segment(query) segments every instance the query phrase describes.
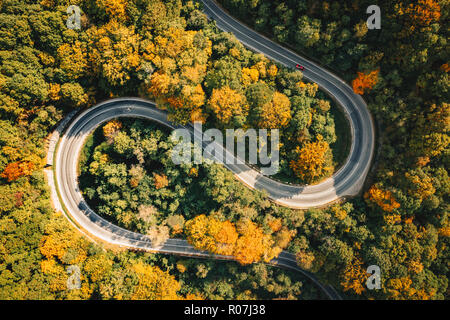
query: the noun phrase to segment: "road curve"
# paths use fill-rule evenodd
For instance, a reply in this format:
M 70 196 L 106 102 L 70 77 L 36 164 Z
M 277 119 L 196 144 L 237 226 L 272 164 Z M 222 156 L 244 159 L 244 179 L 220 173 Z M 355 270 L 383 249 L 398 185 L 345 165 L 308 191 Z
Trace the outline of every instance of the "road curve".
M 78 186 L 78 175 L 77 171 L 79 154 L 88 135 L 101 124 L 112 119 L 120 117 L 136 117 L 150 119 L 170 128 L 174 129 L 178 127 L 167 120 L 167 112 L 157 109 L 155 104 L 138 98 L 122 98 L 107 101 L 89 109 L 80 114 L 69 124 L 59 141 L 56 151 L 50 149 L 49 152 L 56 152 L 54 157 L 49 156 L 48 159 L 54 159 L 54 168 L 57 191 L 63 208 L 77 228 L 82 232 L 88 235 L 92 235 L 101 240 L 111 244 L 142 250 L 193 257 L 200 257 L 227 260 L 235 260 L 230 256 L 216 255 L 194 249 L 186 240 L 176 239 L 170 239 L 161 247 L 153 247 L 150 240 L 144 235 L 126 230 L 111 223 L 98 215 L 88 206 L 81 193 Z M 332 287 L 321 284 L 314 275 L 298 267 L 294 255 L 285 251 L 277 258 L 272 260 L 269 264 L 299 272 L 308 278 L 330 299 L 342 299 Z M 193 130 L 191 126 L 187 129 Z
M 225 31 L 233 32 L 238 39 L 245 45 L 288 67 L 294 67 L 297 62 L 305 66 L 304 76 L 309 80 L 317 83 L 319 87 L 333 97 L 344 112 L 350 124 L 352 139 L 350 154 L 342 167 L 330 178 L 316 185 L 310 186 L 301 186 L 289 185 L 274 181 L 244 164 L 224 164 L 229 169 L 235 173 L 236 177 L 250 187 L 261 190 L 266 190 L 270 198 L 282 205 L 294 208 L 307 208 L 325 205 L 344 196 L 353 196 L 359 193 L 367 175 L 374 152 L 374 128 L 371 116 L 363 99 L 354 93 L 350 87 L 330 72 L 286 49 L 256 33 L 228 15 L 213 1 L 203 0 L 204 10 L 208 16 L 216 21 L 218 27 Z M 195 257 L 209 257 L 228 260 L 233 257 L 216 255 L 196 250 L 184 240 L 170 239 L 161 248 L 154 248 L 146 236 L 123 229 L 105 220 L 92 211 L 84 200 L 78 187 L 77 178 L 78 157 L 86 137 L 100 124 L 111 119 L 125 116 L 147 118 L 173 129 L 178 127 L 167 120 L 167 113 L 156 108 L 154 104 L 143 100 L 130 98 L 111 100 L 96 106 L 82 113 L 70 124 L 60 141 L 55 160 L 55 177 L 60 198 L 67 212 L 81 230 L 109 243 L 144 250 Z M 329 299 L 341 299 L 333 288 L 322 284 L 310 273 L 298 267 L 292 254 L 284 252 L 276 259 L 272 260 L 270 264 L 300 272 L 313 281 Z
M 289 68 L 295 68 L 296 64 L 304 65 L 303 76 L 308 80 L 317 83 L 320 88 L 332 97 L 343 111 L 350 125 L 352 139 L 350 152 L 343 166 L 331 177 L 318 184 L 306 187 L 289 185 L 273 181 L 267 177 L 263 177 L 256 172 L 250 172 L 238 178 L 251 187 L 265 189 L 274 201 L 281 205 L 300 209 L 323 206 L 346 196 L 356 196 L 361 190 L 369 170 L 375 148 L 375 132 L 373 120 L 365 102 L 360 95 L 355 94 L 350 86 L 335 75 L 312 62 L 285 48 L 247 27 L 227 13 L 214 0 L 202 0 L 204 13 L 211 19 L 215 21 L 218 28 L 224 31 L 233 33 L 237 39 L 247 47 L 266 56 L 271 59 Z

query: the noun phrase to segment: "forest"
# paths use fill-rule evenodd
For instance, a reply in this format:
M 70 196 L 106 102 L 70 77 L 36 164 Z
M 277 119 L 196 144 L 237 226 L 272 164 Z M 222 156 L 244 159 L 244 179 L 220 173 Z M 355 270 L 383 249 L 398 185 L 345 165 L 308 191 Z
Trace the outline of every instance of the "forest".
M 322 282 L 332 284 L 349 299 L 448 299 L 449 223 L 448 219 L 450 116 L 448 101 L 448 1 L 379 1 L 383 18 L 381 30 L 368 30 L 365 23 L 368 1 L 309 1 L 227 0 L 219 1 L 235 16 L 243 19 L 257 30 L 332 69 L 365 98 L 378 126 L 378 151 L 363 195 L 322 209 L 293 210 L 275 205 L 261 192 L 249 190 L 220 165 L 175 166 L 168 160 L 172 146 L 165 129 L 142 120 L 116 119 L 97 129 L 89 138 L 80 159 L 80 186 L 86 199 L 98 213 L 125 228 L 147 234 L 153 241 L 162 243 L 169 237 L 184 237 L 198 249 L 235 256 L 238 263 L 190 259 L 124 250 L 90 242 L 72 227 L 61 212 L 53 212 L 43 170 L 47 138 L 58 121 L 71 110 L 87 108 L 112 97 L 137 96 L 156 101 L 177 122 L 202 121 L 207 128 L 279 128 L 281 135 L 281 171 L 276 178 L 295 183 L 314 183 L 330 175 L 345 158 L 349 139 L 345 121 L 336 106 L 315 84 L 304 81 L 300 72 L 290 70 L 244 48 L 233 36 L 219 31 L 204 15 L 198 2 L 175 0 L 3 0 L 0 5 L 0 299 L 316 299 L 321 295 L 305 278 L 262 264 L 286 249 L 296 254 L 298 265 L 316 275 Z M 368 265 L 380 265 L 382 272 L 382 290 L 368 290 L 365 286 Z M 66 290 L 67 266 L 75 264 L 82 268 L 82 287 L 76 290 Z M 67 6 L 75 4 L 82 9 L 81 30 L 67 29 Z
M 379 149 L 369 186 L 362 199 L 354 199 L 352 214 L 358 220 L 362 220 L 369 231 L 364 241 L 360 238 L 354 259 L 364 265 L 377 264 L 388 273 L 384 275 L 385 297 L 403 299 L 420 299 L 436 297 L 438 286 L 447 287 L 449 251 L 448 246 L 449 229 L 448 214 L 449 179 L 447 169 L 449 165 L 449 139 L 450 111 L 448 103 L 449 73 L 448 26 L 449 3 L 445 1 L 426 0 L 412 1 L 377 1 L 381 9 L 382 27 L 378 30 L 367 30 L 365 9 L 374 3 L 367 1 L 306 1 L 302 2 L 257 0 L 248 2 L 239 0 L 220 0 L 222 4 L 235 15 L 242 18 L 259 31 L 307 56 L 311 56 L 351 83 L 355 92 L 363 95 L 378 124 Z M 358 274 L 360 267 L 356 264 L 346 269 L 347 282 L 343 289 L 364 295 L 350 279 Z M 436 284 L 428 288 L 423 281 Z

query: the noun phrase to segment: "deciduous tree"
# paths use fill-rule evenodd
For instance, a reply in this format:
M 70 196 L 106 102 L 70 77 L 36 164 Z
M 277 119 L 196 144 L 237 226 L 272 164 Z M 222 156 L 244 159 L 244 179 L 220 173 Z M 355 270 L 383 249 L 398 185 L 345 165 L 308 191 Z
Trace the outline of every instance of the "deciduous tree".
M 375 70 L 368 73 L 358 72 L 357 73 L 357 78 L 356 78 L 352 81 L 352 85 L 354 92 L 361 95 L 364 94 L 365 90 L 369 89 L 369 90 L 373 88 L 376 84 L 378 80 L 378 76 L 379 70 Z
M 295 160 L 291 160 L 290 165 L 296 176 L 309 183 L 313 182 L 317 179 L 326 175 L 332 171 L 333 167 L 331 161 L 331 155 L 329 146 L 327 142 L 323 141 L 322 137 L 319 135 L 316 142 L 308 142 L 301 148 L 297 145 L 296 153 L 297 158 Z
M 213 89 L 212 95 L 209 102 L 209 107 L 214 113 L 220 123 L 224 124 L 228 124 L 234 117 L 240 124 L 244 123 L 248 112 L 248 106 L 245 97 L 239 93 L 234 90 L 227 87 L 223 87 L 219 89 Z

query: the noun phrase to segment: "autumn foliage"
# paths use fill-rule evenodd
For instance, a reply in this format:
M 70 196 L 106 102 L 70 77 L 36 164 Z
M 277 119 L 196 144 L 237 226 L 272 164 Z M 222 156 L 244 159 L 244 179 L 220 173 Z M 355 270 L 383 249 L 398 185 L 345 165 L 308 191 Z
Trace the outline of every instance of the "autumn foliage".
M 257 82 L 259 78 L 259 71 L 255 68 L 243 68 L 242 71 L 242 81 L 244 85 L 249 85 L 249 84 Z
M 200 215 L 186 222 L 185 229 L 188 242 L 198 249 L 202 250 L 206 250 L 214 253 L 226 255 L 233 255 L 238 262 L 242 264 L 248 264 L 262 260 L 267 262 L 276 257 L 282 251 L 282 247 L 275 245 L 275 241 L 270 234 L 265 234 L 261 228 L 251 221 L 247 219 L 240 220 L 236 225 L 227 220 L 223 222 L 212 217 L 208 217 L 204 215 Z M 293 234 L 289 233 L 283 247 L 288 244 Z
M 382 209 L 387 212 L 391 212 L 395 209 L 399 209 L 400 205 L 389 190 L 383 190 L 378 187 L 374 185 L 369 189 L 369 191 L 365 193 L 364 198 L 370 201 L 375 203 Z
M 141 263 L 137 263 L 130 268 L 138 276 L 138 281 L 131 299 L 134 300 L 178 300 L 182 297 L 176 293 L 181 289 L 180 283 L 172 276 L 166 272 L 163 271 L 157 267 Z
M 290 166 L 296 175 L 298 177 L 309 183 L 327 174 L 333 170 L 331 160 L 329 144 L 319 135 L 316 142 L 308 142 L 301 148 L 298 146 L 296 150 L 297 155 L 297 159 L 290 162 Z
M 77 41 L 73 44 L 65 43 L 58 48 L 57 54 L 61 69 L 65 72 L 70 79 L 77 79 L 82 76 L 85 75 L 88 70 L 87 51 L 86 47 L 81 42 Z
M 92 28 L 88 30 L 90 39 L 89 45 L 91 49 L 88 61 L 92 64 L 92 71 L 98 74 L 110 84 L 113 86 L 121 86 L 131 79 L 131 73 L 135 71 L 140 64 L 139 47 L 139 43 L 140 37 L 135 32 L 134 28 L 128 28 L 112 19 L 109 23 L 98 28 Z M 79 53 L 75 56 L 80 58 L 80 65 L 83 61 Z M 77 53 L 77 48 L 72 48 L 73 52 Z
M 186 222 L 186 232 L 189 242 L 195 247 L 201 250 L 205 250 L 219 254 L 230 255 L 233 253 L 234 246 L 238 237 L 237 232 L 233 224 L 228 221 L 223 222 L 206 216 L 207 215 L 200 215 Z
M 103 128 L 103 133 L 105 137 L 110 142 L 112 142 L 122 127 L 122 123 L 120 121 L 116 120 L 111 120 L 113 121 L 109 121 Z
M 147 92 L 156 99 L 160 107 L 169 109 L 171 119 L 181 123 L 185 123 L 189 121 L 205 121 L 205 116 L 201 107 L 205 104 L 206 97 L 201 84 L 206 74 L 206 64 L 211 53 L 211 42 L 204 37 L 202 32 L 192 31 L 187 31 L 175 28 L 170 28 L 162 34 L 156 37 L 153 42 L 149 43 L 144 46 L 145 50 L 143 57 L 159 69 L 151 75 Z M 180 70 L 181 72 L 175 74 L 175 70 Z
M 353 262 L 347 265 L 343 273 L 341 284 L 345 292 L 351 290 L 359 296 L 365 289 L 365 282 L 369 276 L 363 267 L 362 259 L 356 258 Z
M 3 178 L 7 178 L 8 182 L 14 181 L 23 176 L 30 175 L 32 174 L 34 168 L 34 164 L 32 162 L 28 161 L 21 161 L 17 162 L 9 163 L 1 174 L 2 179 Z
M 447 63 L 445 63 L 441 65 L 440 70 L 441 70 L 448 73 L 449 71 L 450 73 L 450 65 Z
M 154 179 L 155 187 L 156 189 L 160 189 L 165 187 L 168 186 L 169 183 L 166 175 L 162 174 L 155 174 L 153 175 Z
M 372 89 L 376 84 L 378 80 L 378 76 L 379 70 L 375 70 L 368 73 L 357 72 L 357 78 L 355 78 L 352 82 L 352 86 L 355 93 L 360 95 L 364 94 L 365 90 L 368 89 Z
M 282 249 L 274 246 L 274 242 L 271 236 L 263 233 L 263 231 L 255 224 L 249 220 L 246 219 L 239 222 L 237 227 L 240 234 L 240 236 L 236 243 L 233 254 L 241 264 L 248 264 L 262 260 L 266 262 L 270 261 L 281 253 Z
M 212 95 L 209 104 L 210 109 L 213 111 L 217 118 L 221 123 L 225 124 L 229 123 L 233 116 L 246 116 L 248 111 L 248 106 L 245 97 L 234 90 L 227 87 L 223 87 L 219 89 L 213 89 Z
M 112 18 L 122 21 L 126 19 L 126 12 L 127 0 L 98 0 L 97 3 L 99 6 L 105 10 L 106 14 Z
M 265 104 L 262 108 L 258 124 L 259 128 L 272 129 L 278 129 L 287 126 L 291 118 L 291 104 L 289 98 L 285 95 L 279 92 L 275 92 L 271 101 Z
M 438 1 L 430 0 L 419 0 L 415 3 L 411 3 L 407 5 L 400 4 L 398 11 L 400 15 L 405 15 L 413 21 L 415 25 L 422 25 L 426 26 L 433 22 L 439 21 L 441 14 L 441 9 Z
M 298 265 L 302 268 L 306 270 L 310 270 L 313 266 L 313 265 L 315 258 L 314 254 L 305 250 L 301 250 L 296 253 L 296 260 Z
M 423 288 L 418 289 L 413 286 L 412 280 L 408 277 L 403 277 L 399 278 L 389 279 L 387 282 L 387 288 L 386 290 L 391 298 L 398 300 L 428 300 L 432 298 L 435 294 L 435 290 L 431 289 L 432 290 L 428 291 Z

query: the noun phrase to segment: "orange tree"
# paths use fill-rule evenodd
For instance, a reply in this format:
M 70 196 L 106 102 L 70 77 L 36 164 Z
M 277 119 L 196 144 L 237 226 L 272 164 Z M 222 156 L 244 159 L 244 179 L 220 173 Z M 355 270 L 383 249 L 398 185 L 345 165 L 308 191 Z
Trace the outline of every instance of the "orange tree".
M 352 85 L 354 92 L 361 95 L 364 94 L 365 90 L 367 89 L 371 89 L 374 87 L 378 80 L 378 76 L 379 70 L 375 70 L 368 73 L 357 72 L 357 78 L 356 78 L 352 81 Z
M 389 190 L 383 190 L 378 187 L 379 186 L 373 185 L 369 190 L 369 191 L 365 193 L 364 198 L 368 200 L 369 201 L 376 203 L 382 210 L 387 212 L 391 212 L 395 209 L 399 209 L 400 205 Z

